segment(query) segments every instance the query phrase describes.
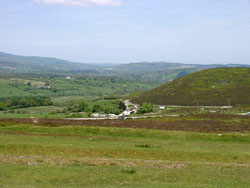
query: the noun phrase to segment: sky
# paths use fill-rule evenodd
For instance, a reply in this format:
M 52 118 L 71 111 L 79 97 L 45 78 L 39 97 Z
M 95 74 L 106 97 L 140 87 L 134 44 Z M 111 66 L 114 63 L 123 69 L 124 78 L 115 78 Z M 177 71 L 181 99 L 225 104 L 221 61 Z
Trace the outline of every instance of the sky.
M 0 51 L 19 55 L 52 57 L 85 63 L 123 63 L 164 61 L 169 62 L 201 64 L 227 63 L 242 64 L 250 64 L 250 0 L 0 0 Z

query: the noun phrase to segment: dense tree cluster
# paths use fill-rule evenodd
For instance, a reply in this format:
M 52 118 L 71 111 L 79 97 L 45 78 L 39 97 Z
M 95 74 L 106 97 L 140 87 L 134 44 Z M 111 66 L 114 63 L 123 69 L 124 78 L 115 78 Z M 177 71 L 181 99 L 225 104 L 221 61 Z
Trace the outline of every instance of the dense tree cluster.
M 137 113 L 140 114 L 148 113 L 153 112 L 153 105 L 151 104 L 145 103 L 143 104 L 139 107 L 139 108 Z
M 65 110 L 65 111 L 72 112 L 87 112 L 89 109 L 88 104 L 84 101 L 80 101 L 76 102 L 73 102 L 68 104 Z
M 120 101 L 119 104 L 119 109 L 125 111 L 127 107 L 126 106 L 124 102 L 122 101 Z
M 3 110 L 13 109 L 22 108 L 32 107 L 41 106 L 47 106 L 52 105 L 52 102 L 50 98 L 45 96 L 28 96 L 26 97 L 11 97 L 1 98 L 0 103 L 0 111 Z
M 122 111 L 122 110 L 117 108 L 107 108 L 104 110 L 105 114 L 114 114 L 118 115 L 123 112 Z
M 121 113 L 126 109 L 126 106 L 123 101 L 115 101 L 113 105 L 112 106 L 108 105 L 109 106 L 98 104 L 94 104 L 92 107 L 88 105 L 85 101 L 81 100 L 82 101 L 73 101 L 67 104 L 67 107 L 61 112 L 71 112 L 75 113 L 84 112 L 91 114 L 92 113 L 97 113 L 114 114 L 118 115 Z
M 93 107 L 92 112 L 96 113 L 97 112 L 102 111 L 102 107 L 98 104 L 95 104 Z
M 126 111 L 126 106 L 123 101 L 119 101 L 118 104 L 117 108 L 105 108 L 104 112 L 107 114 L 114 114 L 118 115 L 124 111 L 125 109 Z

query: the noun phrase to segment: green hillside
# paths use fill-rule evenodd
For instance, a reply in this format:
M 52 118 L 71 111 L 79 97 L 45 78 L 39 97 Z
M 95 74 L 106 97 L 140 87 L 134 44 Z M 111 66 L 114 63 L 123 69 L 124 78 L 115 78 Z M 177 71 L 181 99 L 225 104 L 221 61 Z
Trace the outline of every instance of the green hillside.
M 250 68 L 215 68 L 217 69 L 204 70 L 184 76 L 171 82 L 169 82 L 157 88 L 142 94 L 138 97 L 132 100 L 135 102 L 138 103 L 148 103 L 170 105 L 217 105 L 222 106 L 230 104 L 232 105 L 243 104 L 250 104 Z
M 33 94 L 27 92 L 20 88 L 16 87 L 14 87 L 14 86 L 10 84 L 11 83 L 2 79 L 0 79 L 0 98 L 4 97 L 21 96 L 28 96 Z
M 118 78 L 124 80 L 134 81 L 138 82 L 149 83 L 154 87 L 158 86 L 164 83 L 175 79 L 193 72 L 196 72 L 200 70 L 223 67 L 250 67 L 250 65 L 236 64 L 214 64 L 210 65 L 174 63 L 164 62 L 144 62 L 124 64 L 86 64 L 73 62 L 54 58 L 43 57 L 29 56 L 24 56 L 16 55 L 0 52 L 0 75 L 32 74 L 48 75 L 62 75 L 66 76 L 73 75 L 77 75 L 96 76 L 101 77 L 103 76 L 113 78 Z
M 170 81 L 188 74 L 202 70 L 213 69 L 211 68 L 234 67 L 250 67 L 250 65 L 236 64 L 210 64 L 212 65 L 206 64 L 187 64 L 179 63 L 159 62 L 138 62 L 140 63 L 135 63 L 123 64 L 106 68 L 104 69 L 105 73 L 109 73 L 115 75 L 119 75 L 119 77 L 132 80 L 141 81 L 154 84 L 154 85 L 158 86 Z
M 76 72 L 80 71 L 84 72 L 85 71 L 95 71 L 96 68 L 100 67 L 100 65 L 93 65 L 89 64 L 77 63 L 69 61 L 53 58 L 44 57 L 26 56 L 21 56 L 0 52 L 0 73 L 54 73 L 63 72 L 76 71 Z

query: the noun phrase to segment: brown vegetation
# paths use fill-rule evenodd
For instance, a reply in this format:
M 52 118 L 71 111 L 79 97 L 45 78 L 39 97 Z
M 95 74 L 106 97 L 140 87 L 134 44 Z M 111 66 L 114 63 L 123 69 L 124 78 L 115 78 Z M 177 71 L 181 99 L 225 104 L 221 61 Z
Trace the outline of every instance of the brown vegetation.
M 250 125 L 249 121 L 250 118 L 246 116 L 226 115 L 201 115 L 199 116 L 195 116 L 191 118 L 186 118 L 181 119 L 181 118 L 172 119 L 168 120 L 169 119 L 163 119 L 158 121 L 153 119 L 151 120 L 147 119 L 143 120 L 128 120 L 124 121 L 118 120 L 84 120 L 62 119 L 38 119 L 37 124 L 41 126 L 65 126 L 69 125 L 90 126 L 109 127 L 132 128 L 140 128 L 162 130 L 176 131 L 199 132 L 245 132 L 250 131 Z M 0 122 L 10 122 L 18 124 L 31 124 L 34 122 L 29 119 L 0 119 Z M 231 121 L 232 119 L 236 119 L 236 121 Z
M 144 92 L 139 96 L 134 98 L 132 101 L 139 104 L 146 103 L 150 103 L 162 105 L 182 105 L 191 106 L 195 105 L 215 106 L 238 105 L 243 105 L 250 104 L 250 100 L 249 96 L 250 90 L 250 68 L 218 68 L 216 69 L 204 70 L 187 75 L 173 81 L 165 84 L 150 91 Z

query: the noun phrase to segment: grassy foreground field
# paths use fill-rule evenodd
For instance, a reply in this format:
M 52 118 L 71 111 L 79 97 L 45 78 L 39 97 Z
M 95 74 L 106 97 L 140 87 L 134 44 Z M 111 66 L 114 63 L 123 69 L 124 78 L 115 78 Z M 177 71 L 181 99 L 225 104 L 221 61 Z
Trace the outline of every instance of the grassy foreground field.
M 0 122 L 0 187 L 20 187 L 24 188 L 37 187 L 102 187 L 138 187 L 145 188 L 154 187 L 188 188 L 195 187 L 218 188 L 225 187 L 229 188 L 244 187 L 250 187 L 250 133 L 227 133 L 223 134 L 213 133 L 201 133 L 175 132 L 155 130 L 114 128 L 78 126 L 55 126 L 57 127 Z

